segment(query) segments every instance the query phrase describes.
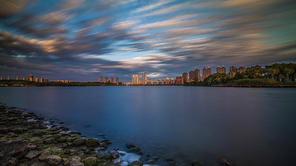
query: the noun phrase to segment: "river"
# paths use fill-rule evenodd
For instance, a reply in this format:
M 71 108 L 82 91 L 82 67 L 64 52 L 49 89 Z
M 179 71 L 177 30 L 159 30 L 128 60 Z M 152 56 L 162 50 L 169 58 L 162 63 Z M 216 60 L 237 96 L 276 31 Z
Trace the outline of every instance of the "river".
M 132 143 L 141 148 L 144 155 L 148 153 L 164 158 L 173 158 L 179 163 L 189 163 L 193 161 L 199 161 L 205 165 L 215 165 L 221 157 L 228 159 L 233 165 L 250 166 L 296 165 L 296 88 L 254 88 L 208 87 L 159 86 L 149 87 L 138 86 L 123 87 L 108 87 L 0 87 L 0 102 L 9 106 L 17 107 L 65 122 L 64 125 L 74 131 L 81 131 L 84 136 L 99 138 L 98 133 L 104 133 L 112 143 L 113 147 L 123 148 L 126 143 Z

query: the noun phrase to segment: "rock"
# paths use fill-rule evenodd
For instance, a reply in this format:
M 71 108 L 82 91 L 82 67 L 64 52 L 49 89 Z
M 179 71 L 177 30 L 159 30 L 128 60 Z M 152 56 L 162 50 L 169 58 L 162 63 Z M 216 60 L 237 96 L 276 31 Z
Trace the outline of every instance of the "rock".
M 192 164 L 191 162 L 191 166 L 202 166 L 201 163 L 197 162 L 193 162 Z
M 127 165 L 129 166 L 143 166 L 143 163 L 140 161 L 134 161 L 131 163 Z
M 56 138 L 47 138 L 44 142 L 48 144 L 56 144 L 57 142 L 58 141 L 54 139 Z
M 113 150 L 109 151 L 109 153 L 113 159 L 119 158 L 120 156 L 119 157 L 119 152 L 115 151 L 116 150 Z
M 160 159 L 159 157 L 155 156 L 151 157 L 151 158 L 156 161 Z
M 0 160 L 1 166 L 17 166 L 18 162 L 18 160 L 16 158 L 12 157 L 8 157 L 2 158 L 2 156 Z
M 232 166 L 232 164 L 231 163 L 226 160 L 228 159 L 222 158 L 220 159 L 220 163 L 225 165 L 228 166 Z
M 77 139 L 73 141 L 73 146 L 81 146 L 85 145 L 86 140 L 84 139 Z
M 65 166 L 70 166 L 74 163 L 78 163 L 81 159 L 80 157 L 76 156 L 71 156 L 67 161 L 65 164 Z
M 39 155 L 39 160 L 42 161 L 46 160 L 47 157 L 51 155 L 50 154 L 49 150 L 45 150 L 45 152 L 44 150 L 40 156 Z
M 79 162 L 75 163 L 74 163 L 69 166 L 84 166 L 84 164 Z
M 106 156 L 102 153 L 100 153 L 96 155 L 98 159 L 101 159 L 105 157 Z
M 85 159 L 84 162 L 85 166 L 96 166 L 97 164 L 97 158 L 95 157 L 89 157 Z
M 126 152 L 131 153 L 137 153 L 141 151 L 141 149 L 137 147 L 133 147 L 135 148 L 131 148 L 126 151 Z
M 35 163 L 29 166 L 48 166 L 48 164 L 44 162 L 37 162 L 39 163 Z M 18 164 L 18 166 L 19 166 L 19 165 Z
M 137 147 L 136 146 L 132 144 L 128 143 L 127 142 L 126 146 L 128 149 L 133 148 Z
M 7 128 L 0 128 L 0 134 L 7 134 L 8 132 Z
M 69 134 L 76 134 L 81 135 L 81 132 L 69 132 Z
M 15 157 L 18 158 L 23 157 L 26 153 L 27 155 L 28 149 L 27 145 L 29 144 L 23 141 L 15 141 L 7 143 L 0 141 L 1 152 L 3 156 L 11 157 Z M 0 164 L 1 162 L 1 157 L 0 159 Z
M 37 157 L 40 153 L 39 152 L 39 151 L 34 150 L 32 151 L 31 151 L 25 155 L 25 158 L 30 159 Z
M 36 149 L 36 145 L 29 145 L 27 146 L 28 150 L 32 150 Z
M 146 160 L 145 164 L 155 164 L 155 161 L 151 159 L 147 161 Z
M 64 137 L 60 137 L 58 140 L 58 142 L 63 142 L 67 139 Z
M 46 161 L 48 164 L 57 165 L 62 162 L 62 161 L 61 157 L 55 155 L 51 155 L 47 157 L 46 160 Z
M 103 149 L 107 149 L 108 148 L 108 144 L 105 142 L 104 142 L 99 146 Z
M 100 144 L 98 140 L 92 138 L 88 138 L 90 139 L 87 139 L 85 144 L 87 145 L 85 146 L 92 147 L 96 147 L 100 146 Z

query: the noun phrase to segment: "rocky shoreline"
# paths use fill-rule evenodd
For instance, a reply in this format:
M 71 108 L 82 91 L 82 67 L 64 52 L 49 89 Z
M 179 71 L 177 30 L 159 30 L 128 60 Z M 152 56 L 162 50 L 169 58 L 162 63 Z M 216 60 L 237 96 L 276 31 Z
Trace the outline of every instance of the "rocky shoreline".
M 178 164 L 172 159 L 159 159 L 159 157 L 150 155 L 150 154 L 143 155 L 140 148 L 132 144 L 127 143 L 124 149 L 117 148 L 112 150 L 108 149 L 108 145 L 113 144 L 106 137 L 102 140 L 98 140 L 93 138 L 88 138 L 88 139 L 79 132 L 69 131 L 69 128 L 62 126 L 63 122 L 58 123 L 54 120 L 48 120 L 31 112 L 26 112 L 13 107 L 8 107 L 0 104 L 0 166 L 51 166 L 55 165 L 62 166 L 136 166 L 163 165 L 174 166 Z M 232 165 L 225 159 L 221 159 L 219 165 Z M 201 166 L 200 162 L 194 162 L 189 165 L 196 166 Z M 178 166 L 188 166 L 188 164 L 182 164 Z M 104 134 L 100 136 L 104 138 Z

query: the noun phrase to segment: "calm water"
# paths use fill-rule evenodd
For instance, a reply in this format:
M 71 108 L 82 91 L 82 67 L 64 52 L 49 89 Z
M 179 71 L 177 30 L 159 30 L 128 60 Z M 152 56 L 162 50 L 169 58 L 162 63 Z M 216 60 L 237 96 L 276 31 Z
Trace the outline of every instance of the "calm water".
M 141 148 L 144 153 L 150 153 L 157 156 L 174 158 L 179 162 L 201 161 L 204 165 L 209 164 L 214 166 L 221 157 L 227 158 L 232 164 L 241 166 L 296 165 L 296 89 L 256 88 L 171 87 L 28 87 L 24 88 L 18 87 L 0 87 L 0 102 L 10 106 L 20 107 L 43 115 L 50 118 L 57 118 L 72 130 L 82 131 L 83 136 L 94 137 L 99 133 L 106 134 L 115 147 L 124 147 L 125 143 L 133 143 Z

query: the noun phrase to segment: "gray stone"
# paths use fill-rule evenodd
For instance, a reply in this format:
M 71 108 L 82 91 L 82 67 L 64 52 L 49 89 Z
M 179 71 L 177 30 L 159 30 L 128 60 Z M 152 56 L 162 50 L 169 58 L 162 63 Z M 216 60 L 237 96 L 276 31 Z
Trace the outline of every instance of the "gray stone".
M 67 161 L 65 164 L 65 166 L 70 166 L 74 163 L 78 163 L 79 162 L 81 158 L 77 156 L 71 156 Z
M 120 156 L 119 157 L 119 152 L 115 151 L 116 150 L 113 150 L 109 151 L 109 153 L 113 159 L 119 158 Z
M 12 157 L 8 157 L 2 158 L 1 156 L 0 164 L 1 162 L 1 166 L 16 166 L 18 164 L 18 160 L 16 158 Z
M 44 150 L 46 151 L 43 151 L 41 155 L 39 156 L 39 160 L 42 161 L 46 160 L 47 157 L 50 156 L 50 152 L 48 150 Z
M 51 155 L 47 157 L 46 160 L 46 161 L 48 164 L 57 165 L 62 162 L 62 161 L 61 157 L 55 155 Z
M 84 139 L 77 139 L 73 141 L 73 145 L 76 146 L 81 146 L 85 145 L 86 140 Z
M 34 150 L 32 151 L 31 151 L 25 155 L 25 158 L 30 159 L 37 157 L 40 153 L 39 152 L 39 151 Z

